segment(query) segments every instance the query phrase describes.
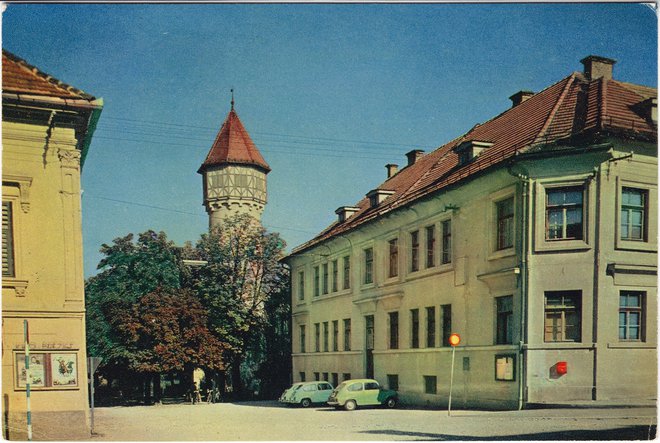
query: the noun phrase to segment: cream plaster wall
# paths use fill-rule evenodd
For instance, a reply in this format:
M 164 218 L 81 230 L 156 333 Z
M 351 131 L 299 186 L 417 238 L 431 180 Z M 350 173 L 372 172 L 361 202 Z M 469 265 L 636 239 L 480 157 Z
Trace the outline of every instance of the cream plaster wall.
M 296 382 L 302 370 L 309 381 L 315 372 L 350 372 L 353 377 L 366 376 L 365 315 L 375 315 L 374 377 L 386 386 L 388 374 L 398 374 L 401 400 L 415 404 L 444 406 L 447 402 L 451 364 L 451 348 L 441 346 L 442 322 L 441 305 L 452 304 L 452 331 L 462 335 L 462 342 L 456 351 L 453 398 L 457 405 L 514 408 L 526 402 L 548 402 L 592 399 L 593 391 L 598 399 L 655 394 L 656 374 L 656 276 L 618 272 L 614 278 L 606 273 L 608 263 L 642 267 L 650 273 L 657 272 L 656 158 L 651 147 L 649 155 L 634 154 L 631 160 L 611 160 L 626 155 L 630 147 L 622 145 L 620 151 L 597 150 L 592 153 L 522 161 L 510 171 L 500 168 L 410 206 L 381 216 L 378 220 L 287 258 L 292 269 L 293 343 L 293 375 Z M 585 183 L 585 241 L 545 242 L 545 188 L 556 184 Z M 615 246 L 619 182 L 640 181 L 650 190 L 649 242 Z M 544 315 L 544 291 L 582 290 L 581 341 L 577 343 L 545 343 L 543 335 Z M 624 285 L 646 289 L 646 341 L 622 344 L 618 339 L 618 291 Z M 351 317 L 352 321 L 352 352 L 314 352 L 314 324 Z M 319 265 L 322 285 L 322 265 L 338 259 L 342 281 L 342 256 L 351 256 L 351 289 L 314 297 L 314 267 Z M 513 195 L 515 203 L 515 246 L 503 251 L 495 251 L 496 202 Z M 511 345 L 496 345 L 496 297 L 513 295 L 513 340 Z M 452 219 L 453 263 L 439 266 L 442 220 Z M 502 354 L 515 356 L 515 381 L 495 380 L 495 357 Z M 436 225 L 436 266 L 425 270 L 425 226 Z M 436 307 L 436 347 L 425 348 L 426 306 Z M 388 279 L 388 240 L 399 238 L 399 276 Z M 399 349 L 388 349 L 388 312 L 399 311 Z M 420 271 L 410 272 L 410 231 L 420 230 Z M 410 309 L 420 309 L 420 349 L 411 349 Z M 374 249 L 374 284 L 362 284 L 364 272 L 364 248 Z M 437 376 L 437 394 L 424 394 L 424 375 Z M 569 373 L 558 378 L 552 371 L 557 361 L 568 361 Z M 298 272 L 305 272 L 305 300 L 298 300 Z M 299 324 L 306 324 L 306 353 L 300 353 Z M 528 175 L 530 193 L 525 192 L 525 182 L 513 174 Z M 523 208 L 533 217 L 524 230 Z M 528 236 L 530 248 L 528 255 L 523 249 L 524 234 Z M 627 383 L 621 383 L 622 372 L 629 376 Z M 529 263 L 529 276 L 525 277 L 525 262 Z
M 77 141 L 73 129 L 55 128 L 48 134 L 46 126 L 25 124 L 3 121 L 2 128 L 3 154 L 3 200 L 13 202 L 16 277 L 3 277 L 2 291 L 3 343 L 2 369 L 3 407 L 7 417 L 10 438 L 25 438 L 26 390 L 17 388 L 14 361 L 16 352 L 24 350 L 23 331 L 23 319 L 28 319 L 31 351 L 76 353 L 77 357 L 77 387 L 32 389 L 31 403 L 35 439 L 55 438 L 62 425 L 54 426 L 62 417 L 77 419 L 66 425 L 68 436 L 89 436 L 86 364 L 85 321 L 80 192 L 80 153 L 76 148 Z

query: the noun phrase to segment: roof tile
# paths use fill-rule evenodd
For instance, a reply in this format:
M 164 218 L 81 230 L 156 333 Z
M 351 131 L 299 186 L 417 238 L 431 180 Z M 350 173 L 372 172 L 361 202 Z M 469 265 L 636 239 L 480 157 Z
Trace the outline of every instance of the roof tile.
M 621 129 L 647 133 L 657 138 L 657 126 L 645 119 L 638 104 L 652 97 L 657 97 L 657 89 L 611 80 L 598 79 L 589 82 L 582 73 L 574 73 L 519 104 L 422 157 L 412 165 L 406 167 L 383 183 L 379 188 L 393 190 L 394 194 L 376 208 L 369 208 L 368 199 L 364 198 L 356 205 L 361 210 L 342 223 L 335 222 L 311 240 L 295 248 L 293 252 L 299 252 L 332 237 L 375 219 L 380 215 L 473 175 L 530 148 L 569 138 L 586 130 Z M 463 166 L 458 166 L 458 156 L 453 148 L 462 142 L 471 140 L 492 142 L 492 145 L 471 162 Z
M 29 64 L 24 60 L 3 49 L 2 58 L 2 88 L 3 92 L 9 92 L 19 94 L 39 95 L 53 97 L 76 99 L 94 100 L 94 97 L 78 89 L 64 83 Z
M 200 173 L 208 167 L 229 164 L 244 164 L 257 166 L 269 172 L 270 168 L 251 139 L 248 133 L 233 108 L 232 108 L 224 122 L 205 160 L 198 171 Z

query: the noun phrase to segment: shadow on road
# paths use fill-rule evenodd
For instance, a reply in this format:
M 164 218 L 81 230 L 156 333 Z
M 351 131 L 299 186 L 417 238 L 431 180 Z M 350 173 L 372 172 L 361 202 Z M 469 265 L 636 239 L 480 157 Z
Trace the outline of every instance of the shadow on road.
M 458 435 L 390 430 L 378 430 L 362 431 L 363 434 L 397 436 L 402 438 L 414 438 L 433 441 L 440 440 L 463 440 L 468 441 L 487 440 L 496 441 L 509 440 L 520 441 L 535 440 L 539 441 L 578 440 L 653 440 L 656 436 L 656 425 L 649 426 L 634 426 L 602 430 L 573 430 L 557 432 L 546 432 L 492 437 L 480 436 Z

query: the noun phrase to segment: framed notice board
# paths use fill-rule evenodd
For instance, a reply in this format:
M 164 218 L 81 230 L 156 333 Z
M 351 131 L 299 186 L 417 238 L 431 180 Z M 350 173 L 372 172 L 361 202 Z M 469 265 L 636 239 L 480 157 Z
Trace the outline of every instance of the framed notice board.
M 64 351 L 31 351 L 30 356 L 31 390 L 79 388 L 78 372 L 77 353 L 70 350 Z M 25 352 L 14 352 L 15 372 L 15 389 L 20 390 L 26 388 L 27 380 L 27 373 L 25 365 Z

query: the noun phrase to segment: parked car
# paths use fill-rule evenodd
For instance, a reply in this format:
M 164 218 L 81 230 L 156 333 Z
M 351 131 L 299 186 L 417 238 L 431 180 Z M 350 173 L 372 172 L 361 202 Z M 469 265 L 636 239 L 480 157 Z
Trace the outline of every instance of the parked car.
M 332 393 L 329 398 L 327 403 L 337 409 L 342 407 L 348 411 L 355 410 L 357 407 L 379 405 L 384 405 L 389 408 L 394 408 L 398 403 L 398 395 L 396 391 L 382 388 L 376 380 L 370 379 L 355 379 L 342 382 Z
M 333 387 L 330 383 L 323 381 L 317 381 L 313 382 L 301 382 L 293 384 L 291 387 L 284 391 L 279 400 L 280 402 L 288 404 L 298 404 L 304 407 L 308 407 L 313 404 L 317 403 L 322 404 L 327 402 L 330 395 L 333 391 Z

